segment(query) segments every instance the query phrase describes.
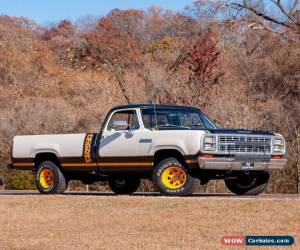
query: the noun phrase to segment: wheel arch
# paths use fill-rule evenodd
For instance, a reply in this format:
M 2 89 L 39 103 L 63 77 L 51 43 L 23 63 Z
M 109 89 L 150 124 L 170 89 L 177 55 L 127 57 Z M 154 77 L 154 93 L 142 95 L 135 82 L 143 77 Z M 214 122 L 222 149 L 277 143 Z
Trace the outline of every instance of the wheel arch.
M 50 161 L 57 165 L 61 170 L 61 166 L 59 158 L 55 153 L 51 152 L 40 152 L 35 155 L 34 160 L 35 167 L 36 169 L 39 165 L 41 163 L 45 161 Z
M 173 157 L 180 161 L 182 164 L 186 165 L 184 155 L 179 150 L 172 148 L 168 149 L 161 149 L 157 150 L 154 154 L 154 166 L 155 166 L 160 162 L 165 159 Z

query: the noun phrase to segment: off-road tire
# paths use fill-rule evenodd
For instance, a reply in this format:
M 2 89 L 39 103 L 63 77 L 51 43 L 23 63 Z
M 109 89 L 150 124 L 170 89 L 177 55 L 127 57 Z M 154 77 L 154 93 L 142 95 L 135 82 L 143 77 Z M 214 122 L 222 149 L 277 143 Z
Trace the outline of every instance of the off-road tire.
M 40 193 L 45 194 L 61 194 L 66 190 L 67 186 L 67 182 L 62 172 L 56 164 L 50 161 L 45 161 L 41 163 L 40 163 L 37 169 L 35 176 L 36 185 Z M 53 184 L 48 187 L 49 188 L 43 187 L 41 179 L 41 174 L 43 170 L 51 171 L 53 178 Z
M 232 192 L 238 195 L 257 195 L 265 191 L 266 188 L 268 183 L 269 177 L 269 173 L 261 172 L 263 173 L 258 173 L 252 172 L 254 173 L 248 173 L 250 174 L 246 177 L 246 175 L 244 174 L 239 175 L 238 178 L 234 179 L 229 179 L 225 180 L 225 183 L 228 189 Z M 249 184 L 249 180 L 250 182 L 252 178 L 253 183 Z M 251 179 L 246 179 L 244 178 L 250 178 Z
M 135 176 L 110 176 L 108 180 L 108 184 L 110 188 L 115 194 L 122 195 L 129 195 L 135 192 L 138 188 L 140 184 L 140 178 Z
M 160 193 L 164 195 L 171 196 L 187 196 L 191 194 L 196 190 L 200 183 L 200 181 L 196 178 L 192 177 L 189 173 L 187 167 L 178 160 L 175 158 L 167 158 L 158 163 L 154 170 L 152 178 L 153 182 Z M 185 183 L 181 186 L 178 188 L 171 188 L 167 187 L 163 180 L 163 174 L 165 170 L 172 167 L 174 166 L 181 171 L 183 171 L 185 175 Z

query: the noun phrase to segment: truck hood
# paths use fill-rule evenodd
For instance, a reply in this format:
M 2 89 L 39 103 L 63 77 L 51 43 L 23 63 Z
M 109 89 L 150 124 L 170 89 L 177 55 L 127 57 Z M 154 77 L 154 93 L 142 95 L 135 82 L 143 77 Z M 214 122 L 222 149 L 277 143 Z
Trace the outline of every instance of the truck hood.
M 213 134 L 230 134 L 247 135 L 261 135 L 270 136 L 274 136 L 274 133 L 266 131 L 253 130 L 239 129 L 231 129 L 218 128 L 214 129 L 205 129 L 208 131 Z

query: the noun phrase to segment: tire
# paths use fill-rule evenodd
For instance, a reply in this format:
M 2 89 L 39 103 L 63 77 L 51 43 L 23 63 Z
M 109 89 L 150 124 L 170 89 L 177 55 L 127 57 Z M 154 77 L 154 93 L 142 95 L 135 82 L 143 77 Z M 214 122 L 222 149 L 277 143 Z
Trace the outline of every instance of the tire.
M 240 174 L 236 179 L 229 179 L 225 180 L 225 183 L 228 189 L 232 192 L 238 195 L 257 195 L 263 192 L 266 188 L 268 183 L 269 177 L 269 173 L 259 173 L 253 172 L 255 173 L 249 173 L 248 175 L 244 174 Z
M 129 195 L 135 192 L 138 188 L 140 184 L 140 178 L 135 176 L 113 176 L 108 179 L 108 184 L 110 188 L 115 194 L 122 195 Z
M 57 165 L 50 161 L 45 161 L 41 163 L 40 163 L 37 169 L 37 171 L 35 177 L 36 185 L 40 193 L 45 194 L 61 194 L 65 191 L 67 187 L 67 183 L 66 179 L 61 171 Z
M 154 170 L 153 175 L 153 181 L 155 185 L 161 194 L 171 196 L 187 196 L 193 193 L 199 185 L 199 180 L 191 176 L 188 172 L 187 168 L 175 158 L 167 158 L 159 163 Z

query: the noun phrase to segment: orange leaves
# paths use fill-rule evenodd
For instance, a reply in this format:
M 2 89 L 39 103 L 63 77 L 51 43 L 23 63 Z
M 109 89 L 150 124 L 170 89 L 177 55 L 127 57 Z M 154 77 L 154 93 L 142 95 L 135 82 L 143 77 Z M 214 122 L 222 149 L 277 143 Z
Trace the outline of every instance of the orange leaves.
M 115 22 L 115 20 L 109 17 L 104 17 L 99 20 L 96 29 L 84 35 L 83 38 L 87 41 L 88 45 L 88 51 L 92 52 L 90 56 L 98 60 L 103 62 L 107 58 L 114 60 L 123 65 L 128 65 L 133 63 L 137 63 L 137 59 L 138 59 L 141 52 L 139 46 L 138 42 L 129 32 L 129 30 L 123 29 Z
M 67 20 L 62 20 L 57 26 L 45 31 L 43 35 L 43 38 L 46 40 L 50 40 L 55 37 L 58 36 L 68 37 L 74 34 L 75 30 L 75 28 L 71 22 Z

